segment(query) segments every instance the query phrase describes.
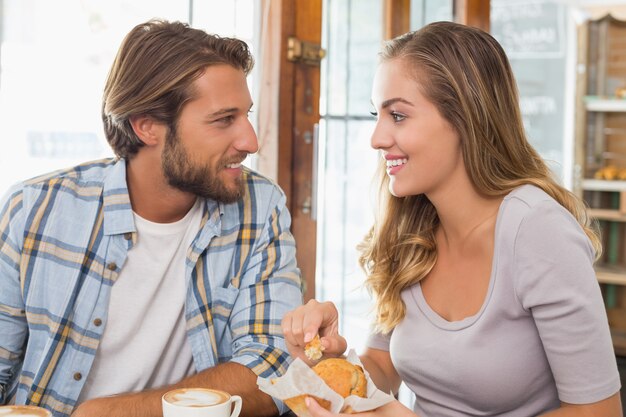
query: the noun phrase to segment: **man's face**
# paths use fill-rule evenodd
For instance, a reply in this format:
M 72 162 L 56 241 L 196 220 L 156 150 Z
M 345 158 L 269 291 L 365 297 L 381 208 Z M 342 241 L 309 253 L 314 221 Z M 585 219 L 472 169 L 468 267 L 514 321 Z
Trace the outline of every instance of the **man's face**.
M 178 189 L 203 197 L 226 203 L 230 203 L 239 199 L 243 192 L 242 172 L 241 163 L 249 153 L 255 153 L 258 149 L 257 137 L 248 118 L 252 103 L 244 72 L 227 65 L 215 65 L 207 68 L 201 77 L 194 82 L 193 87 L 195 92 L 194 99 L 185 104 L 174 129 L 170 129 L 165 142 L 162 155 L 162 165 L 165 177 L 170 185 Z

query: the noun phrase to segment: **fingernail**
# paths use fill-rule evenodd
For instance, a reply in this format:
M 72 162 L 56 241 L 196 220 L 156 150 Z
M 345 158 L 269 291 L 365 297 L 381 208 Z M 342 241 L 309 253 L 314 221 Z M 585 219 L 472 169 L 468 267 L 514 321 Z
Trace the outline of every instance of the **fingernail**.
M 314 337 L 314 334 L 312 333 L 306 333 L 304 338 L 304 342 L 307 343 L 311 341 Z
M 309 407 L 311 403 L 311 401 L 309 397 L 305 397 L 305 403 L 307 407 Z

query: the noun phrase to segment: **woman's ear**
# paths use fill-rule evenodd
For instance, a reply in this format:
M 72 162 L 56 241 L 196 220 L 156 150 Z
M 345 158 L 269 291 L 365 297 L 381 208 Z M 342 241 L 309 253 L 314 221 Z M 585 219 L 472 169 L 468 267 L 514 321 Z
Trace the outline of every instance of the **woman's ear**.
M 156 121 L 152 117 L 145 115 L 138 115 L 136 116 L 131 116 L 129 120 L 134 132 L 141 141 L 147 146 L 157 146 L 164 136 L 163 136 L 166 129 L 164 125 Z

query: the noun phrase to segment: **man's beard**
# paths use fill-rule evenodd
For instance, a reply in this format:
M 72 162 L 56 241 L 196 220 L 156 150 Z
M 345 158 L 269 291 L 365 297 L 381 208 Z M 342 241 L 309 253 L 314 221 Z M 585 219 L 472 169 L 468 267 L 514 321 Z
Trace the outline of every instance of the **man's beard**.
M 225 203 L 232 203 L 240 199 L 244 192 L 244 185 L 241 177 L 237 178 L 234 183 L 235 187 L 231 189 L 218 177 L 218 170 L 230 163 L 240 162 L 245 158 L 245 154 L 237 155 L 237 159 L 226 161 L 220 161 L 213 170 L 209 165 L 195 165 L 184 148 L 174 128 L 170 128 L 164 147 L 162 161 L 162 168 L 168 184 L 182 191 L 191 193 L 197 196 Z

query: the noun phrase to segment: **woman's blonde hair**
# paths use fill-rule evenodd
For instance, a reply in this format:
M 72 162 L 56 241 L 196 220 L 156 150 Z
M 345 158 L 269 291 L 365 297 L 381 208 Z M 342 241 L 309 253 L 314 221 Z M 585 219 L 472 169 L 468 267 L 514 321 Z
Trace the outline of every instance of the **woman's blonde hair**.
M 465 166 L 469 177 L 476 190 L 486 196 L 503 196 L 521 185 L 532 184 L 542 189 L 572 213 L 587 234 L 598 256 L 601 250 L 601 244 L 595 228 L 591 225 L 582 201 L 555 181 L 550 170 L 528 141 L 524 131 L 515 80 L 505 52 L 493 37 L 478 29 L 450 22 L 437 22 L 389 41 L 381 53 L 382 61 L 396 60 L 414 70 L 411 75 L 420 82 L 421 91 L 437 108 L 440 113 L 459 134 Z M 399 296 L 403 290 L 417 283 L 429 273 L 437 259 L 435 234 L 439 221 L 435 208 L 424 194 L 397 198 L 388 193 L 389 178 L 381 161 L 380 174 L 380 205 L 375 224 L 360 245 L 360 263 L 367 275 L 366 286 L 376 300 L 376 323 L 378 332 L 388 333 L 404 318 L 406 307 Z

